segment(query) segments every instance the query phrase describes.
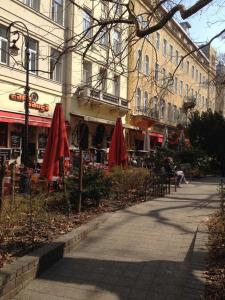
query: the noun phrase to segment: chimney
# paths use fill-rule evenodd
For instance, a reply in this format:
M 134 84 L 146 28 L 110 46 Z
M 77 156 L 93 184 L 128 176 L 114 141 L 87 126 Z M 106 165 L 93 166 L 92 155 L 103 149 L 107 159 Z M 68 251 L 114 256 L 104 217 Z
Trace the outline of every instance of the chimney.
M 189 30 L 191 27 L 190 23 L 188 22 L 181 22 L 180 24 L 187 34 L 189 35 Z

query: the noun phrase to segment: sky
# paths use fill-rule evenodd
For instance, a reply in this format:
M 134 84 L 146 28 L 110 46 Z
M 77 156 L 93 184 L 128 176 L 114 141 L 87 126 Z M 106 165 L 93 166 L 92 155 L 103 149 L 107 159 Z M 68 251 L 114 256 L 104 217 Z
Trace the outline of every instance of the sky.
M 201 44 L 209 40 L 215 35 L 225 28 L 225 0 L 213 0 L 213 4 L 208 6 L 191 17 L 187 21 L 191 24 L 190 35 L 194 42 Z M 216 49 L 217 53 L 225 53 L 225 39 L 217 38 L 211 45 Z M 189 7 L 191 3 L 196 2 L 194 1 L 186 0 L 186 6 Z

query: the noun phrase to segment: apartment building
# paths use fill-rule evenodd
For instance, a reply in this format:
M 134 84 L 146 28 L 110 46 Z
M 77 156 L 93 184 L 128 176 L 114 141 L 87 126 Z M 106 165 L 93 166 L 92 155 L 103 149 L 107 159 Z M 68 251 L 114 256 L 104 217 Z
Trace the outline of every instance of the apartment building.
M 103 28 L 99 36 L 90 48 L 88 52 L 84 54 L 86 48 L 99 28 L 92 28 L 92 24 L 93 18 L 100 19 L 110 15 L 115 16 L 119 16 L 123 8 L 118 4 L 99 1 L 85 1 L 81 0 L 77 1 L 82 10 L 75 6 L 71 7 L 70 12 L 73 8 L 73 15 L 69 16 L 74 20 L 73 25 L 73 39 L 75 44 L 80 38 L 82 46 L 81 49 L 77 45 L 72 54 L 71 83 L 71 90 L 68 94 L 72 93 L 67 103 L 71 126 L 71 145 L 78 146 L 80 139 L 83 149 L 91 149 L 93 156 L 98 150 L 98 154 L 102 151 L 104 152 L 109 146 L 116 119 L 120 116 L 125 127 L 125 116 L 128 112 L 127 89 L 127 77 L 128 79 L 127 66 L 128 62 L 127 58 L 121 59 L 124 54 L 123 48 L 125 39 L 127 38 L 128 32 L 123 26 L 118 25 L 108 29 Z M 97 160 L 99 162 L 103 160 L 103 156 L 98 155 Z
M 185 125 L 188 119 L 188 114 L 195 109 L 200 111 L 204 111 L 210 108 L 214 111 L 215 95 L 214 81 L 215 73 L 215 51 L 210 48 L 197 51 L 198 47 L 192 41 L 188 33 L 189 24 L 186 22 L 180 25 L 176 20 L 172 19 L 160 30 L 138 41 L 130 50 L 129 66 L 130 74 L 128 81 L 128 98 L 131 102 L 132 109 L 128 116 L 128 120 L 129 124 L 139 127 L 139 130 L 130 132 L 129 147 L 143 149 L 143 130 L 149 129 L 151 133 L 151 142 L 157 145 L 161 145 L 163 138 L 163 133 L 165 126 L 169 129 L 169 136 L 173 134 L 178 124 Z M 139 19 L 140 27 L 146 28 L 146 12 L 152 11 L 148 1 L 135 1 L 135 12 Z M 166 12 L 162 9 L 152 20 L 152 24 Z M 130 28 L 130 34 L 132 34 L 132 28 Z
M 5 155 L 8 160 L 15 159 L 20 160 L 23 138 L 24 110 L 24 102 L 25 98 L 24 93 L 26 74 L 24 67 L 26 63 L 25 58 L 25 40 L 29 40 L 29 51 L 30 55 L 29 70 L 30 103 L 29 104 L 29 157 L 36 160 L 42 161 L 47 138 L 48 129 L 51 124 L 51 120 L 54 109 L 56 103 L 61 101 L 63 89 L 62 78 L 62 60 L 57 61 L 60 51 L 60 47 L 64 42 L 64 31 L 63 0 L 5 0 L 0 2 L 0 91 L 1 95 L 0 110 L 0 156 Z M 13 44 L 18 48 L 18 52 L 17 56 L 11 55 L 10 51 Z M 10 33 L 8 29 L 11 24 Z

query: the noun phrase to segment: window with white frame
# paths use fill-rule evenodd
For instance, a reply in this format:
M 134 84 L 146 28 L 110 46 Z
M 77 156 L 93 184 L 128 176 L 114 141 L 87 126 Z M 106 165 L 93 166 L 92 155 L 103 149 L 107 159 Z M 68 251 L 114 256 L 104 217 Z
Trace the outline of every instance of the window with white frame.
M 193 65 L 192 67 L 192 79 L 194 79 L 195 73 L 195 69 Z
M 178 90 L 178 79 L 179 78 L 175 77 L 174 82 L 174 90 L 176 94 Z
M 29 54 L 30 52 L 29 59 L 29 67 L 30 73 L 37 74 L 38 72 L 38 42 L 35 40 L 31 38 L 29 40 Z M 26 60 L 25 61 L 25 66 L 26 64 Z M 26 59 L 26 55 L 25 58 Z
M 102 91 L 106 93 L 107 91 L 107 69 L 101 67 L 99 73 L 99 77 L 100 83 L 102 90 Z
M 8 41 L 7 32 L 7 28 L 1 25 L 0 26 L 0 63 L 5 64 L 9 63 L 8 62 Z
M 167 40 L 165 39 L 163 39 L 163 55 L 166 56 L 167 56 Z
M 175 55 L 176 59 L 176 65 L 180 64 L 179 63 L 179 53 L 176 49 L 176 57 Z
M 165 85 L 166 83 L 166 70 L 164 67 L 162 70 L 162 85 Z
M 202 74 L 200 72 L 199 77 L 199 82 L 201 85 L 202 81 Z
M 61 82 L 62 78 L 62 65 L 60 57 L 60 52 L 52 48 L 51 48 L 50 65 L 50 79 L 60 82 Z
M 171 121 L 172 112 L 172 108 L 171 103 L 168 103 L 168 107 L 167 116 L 168 121 Z
M 144 112 L 146 113 L 148 110 L 148 93 L 146 90 L 144 93 Z
M 198 92 L 196 90 L 195 94 L 195 98 L 196 102 L 197 102 L 197 96 Z M 196 104 L 197 104 L 197 103 L 196 103 Z
M 120 97 L 120 76 L 118 75 L 114 75 L 113 80 L 113 93 L 116 97 Z
M 83 64 L 83 83 L 89 86 L 93 85 L 92 84 L 92 63 L 88 61 L 84 61 Z
M 59 24 L 63 25 L 63 0 L 52 0 L 52 19 Z
M 176 121 L 177 113 L 177 109 L 176 105 L 173 105 L 172 116 L 172 121 L 176 122 L 174 121 Z
M 180 81 L 180 96 L 184 95 L 183 94 L 183 81 Z
M 155 67 L 154 78 L 156 81 L 159 79 L 159 74 L 158 76 L 159 72 L 159 64 L 155 63 Z
M 30 7 L 36 10 L 37 11 L 41 10 L 40 9 L 40 0 L 23 0 L 24 4 L 25 4 Z
M 137 69 L 140 73 L 142 69 L 142 54 L 141 50 L 138 50 L 137 53 Z
M 121 34 L 120 30 L 116 29 L 114 29 L 113 36 L 113 49 L 115 54 L 119 54 L 121 51 Z
M 137 88 L 136 93 L 136 109 L 138 112 L 141 108 L 141 92 L 140 88 Z
M 156 49 L 159 50 L 160 50 L 160 35 L 157 31 L 156 33 Z
M 198 82 L 198 70 L 196 68 L 195 77 L 196 82 Z
M 188 74 L 189 72 L 190 64 L 188 60 L 186 64 L 187 64 L 187 70 L 186 70 Z
M 184 59 L 182 55 L 180 58 L 180 66 L 182 70 L 184 67 Z
M 186 96 L 188 96 L 189 92 L 189 86 L 190 85 L 186 84 L 185 93 Z
M 202 96 L 202 105 L 204 109 L 205 107 L 205 98 L 206 97 Z
M 100 34 L 100 38 L 99 40 L 101 45 L 104 46 L 108 46 L 109 41 L 108 36 L 108 32 L 107 27 L 104 27 L 101 32 Z
M 205 76 L 203 76 L 203 82 L 201 83 L 205 84 L 206 82 Z
M 170 49 L 169 58 L 172 63 L 173 60 L 173 47 L 174 46 L 170 45 Z
M 147 55 L 145 55 L 145 73 L 148 77 L 150 73 L 150 65 L 149 56 Z
M 92 12 L 89 10 L 85 9 L 83 12 L 83 30 L 86 34 L 85 37 L 90 38 L 92 37 L 93 30 L 92 29 L 92 16 L 91 18 Z
M 200 108 L 202 106 L 201 102 L 201 98 L 202 100 L 200 93 L 198 99 L 199 104 Z

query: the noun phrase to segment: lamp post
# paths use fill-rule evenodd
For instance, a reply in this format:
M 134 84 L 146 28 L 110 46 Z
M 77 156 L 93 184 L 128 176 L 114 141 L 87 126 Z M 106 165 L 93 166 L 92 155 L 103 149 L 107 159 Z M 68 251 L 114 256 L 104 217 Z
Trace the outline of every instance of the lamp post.
M 25 44 L 25 63 L 24 68 L 26 72 L 26 77 L 24 93 L 25 97 L 24 105 L 25 117 L 25 121 L 23 133 L 22 150 L 22 163 L 26 166 L 27 166 L 28 160 L 28 148 L 29 126 L 29 94 L 30 90 L 29 83 L 29 68 L 30 56 L 29 47 L 30 39 L 29 32 L 27 27 L 24 23 L 19 21 L 14 21 L 16 22 L 12 22 L 8 27 L 8 30 L 9 34 L 11 33 L 16 36 L 16 37 L 17 38 L 12 40 L 12 46 L 9 47 L 9 51 L 12 56 L 17 56 L 18 54 L 19 49 L 16 45 L 16 43 L 19 39 L 21 35 L 23 36 Z M 12 27 L 17 25 L 21 26 L 23 26 L 25 30 L 26 34 L 26 36 L 23 31 L 17 30 L 11 32 Z

